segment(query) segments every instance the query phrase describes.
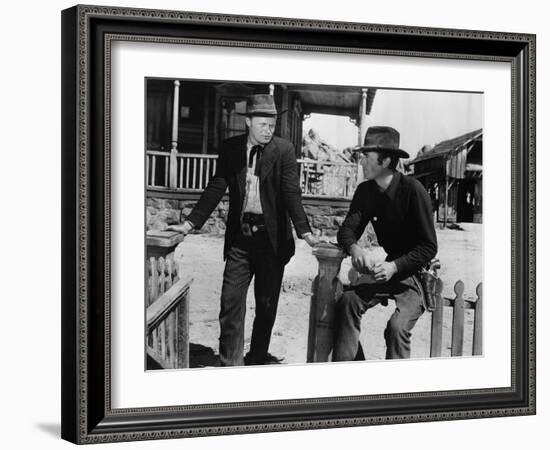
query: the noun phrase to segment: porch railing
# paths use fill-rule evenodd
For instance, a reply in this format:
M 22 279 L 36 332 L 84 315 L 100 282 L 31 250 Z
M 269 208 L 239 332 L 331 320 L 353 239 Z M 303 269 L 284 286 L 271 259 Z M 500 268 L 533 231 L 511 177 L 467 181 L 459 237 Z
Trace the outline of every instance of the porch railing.
M 180 153 L 173 154 L 169 152 L 148 150 L 146 161 L 147 186 L 154 188 L 175 189 L 190 192 L 202 192 L 216 172 L 217 160 L 217 155 Z M 357 183 L 357 165 L 352 163 L 321 161 L 306 159 L 298 159 L 300 178 L 300 185 L 304 196 L 323 197 L 352 198 Z
M 147 265 L 148 273 L 148 287 L 146 291 L 147 349 L 147 354 L 160 368 L 182 368 L 189 367 L 189 292 L 192 281 L 190 277 L 182 276 L 182 270 L 173 262 L 173 253 L 164 258 L 150 257 Z
M 217 164 L 217 155 L 180 153 L 176 153 L 175 158 L 168 152 L 148 150 L 146 162 L 147 183 L 148 187 L 154 187 L 178 189 L 184 189 L 190 191 L 199 191 L 204 189 L 215 173 Z

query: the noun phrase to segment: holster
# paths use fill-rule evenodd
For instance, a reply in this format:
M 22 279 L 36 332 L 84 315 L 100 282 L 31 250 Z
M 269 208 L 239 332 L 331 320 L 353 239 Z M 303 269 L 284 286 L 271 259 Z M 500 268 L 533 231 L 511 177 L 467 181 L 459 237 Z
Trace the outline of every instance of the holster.
M 438 277 L 436 273 L 436 269 L 440 267 L 439 260 L 432 260 L 428 265 L 420 270 L 419 275 L 420 280 L 424 294 L 425 307 L 429 312 L 433 312 L 436 307 L 436 286 Z

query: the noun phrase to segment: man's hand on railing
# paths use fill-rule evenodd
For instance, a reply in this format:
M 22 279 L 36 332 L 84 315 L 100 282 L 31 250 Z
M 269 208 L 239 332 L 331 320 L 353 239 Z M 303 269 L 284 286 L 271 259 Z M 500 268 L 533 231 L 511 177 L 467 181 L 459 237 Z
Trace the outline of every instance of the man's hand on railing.
M 315 245 L 319 244 L 320 240 L 319 238 L 312 233 L 310 232 L 308 232 L 304 234 L 303 233 L 302 237 L 307 243 L 309 246 L 313 248 Z
M 184 224 L 174 225 L 168 225 L 166 229 L 166 231 L 174 231 L 182 233 L 185 237 L 193 228 L 193 225 L 188 221 L 187 220 L 182 223 Z

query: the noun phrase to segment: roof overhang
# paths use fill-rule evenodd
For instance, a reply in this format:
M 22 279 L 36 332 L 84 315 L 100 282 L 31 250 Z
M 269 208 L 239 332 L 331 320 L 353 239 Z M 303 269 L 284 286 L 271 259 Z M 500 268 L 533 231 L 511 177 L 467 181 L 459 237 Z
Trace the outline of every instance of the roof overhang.
M 290 90 L 298 95 L 300 100 L 303 113 L 308 114 L 314 113 L 344 116 L 357 120 L 360 114 L 363 92 L 366 92 L 366 115 L 370 114 L 376 92 L 376 88 L 369 88 L 338 86 L 291 85 Z

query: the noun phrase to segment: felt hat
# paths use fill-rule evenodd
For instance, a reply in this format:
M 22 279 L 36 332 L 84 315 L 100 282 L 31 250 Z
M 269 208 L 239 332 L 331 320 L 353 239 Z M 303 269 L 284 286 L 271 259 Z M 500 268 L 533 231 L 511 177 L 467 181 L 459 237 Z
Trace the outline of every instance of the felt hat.
M 405 151 L 399 148 L 400 136 L 399 132 L 392 127 L 384 126 L 374 126 L 368 128 L 364 138 L 364 146 L 354 149 L 354 152 L 358 152 L 381 151 L 389 155 L 393 155 L 402 158 L 409 158 L 409 154 Z
M 275 104 L 273 96 L 266 94 L 256 94 L 247 96 L 246 101 L 246 113 L 239 113 L 239 114 L 251 117 L 252 116 L 275 117 L 285 112 L 278 113 Z

